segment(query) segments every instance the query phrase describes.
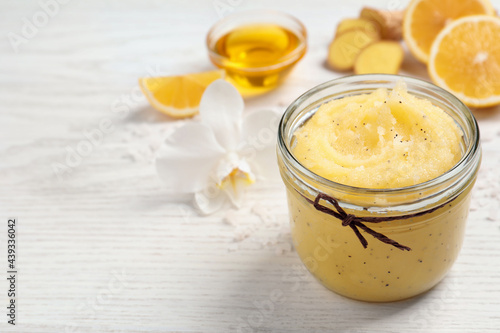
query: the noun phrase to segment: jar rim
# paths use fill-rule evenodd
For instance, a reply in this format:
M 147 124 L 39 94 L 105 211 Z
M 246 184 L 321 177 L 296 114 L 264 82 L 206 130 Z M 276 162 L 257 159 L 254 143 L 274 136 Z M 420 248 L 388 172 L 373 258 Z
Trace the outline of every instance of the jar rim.
M 293 101 L 286 109 L 280 121 L 278 129 L 278 151 L 281 155 L 287 168 L 299 173 L 303 177 L 323 185 L 328 188 L 345 193 L 376 195 L 374 194 L 395 195 L 401 195 L 438 187 L 458 177 L 458 181 L 478 168 L 481 153 L 479 128 L 476 120 L 469 108 L 455 96 L 449 92 L 429 82 L 408 76 L 385 74 L 365 74 L 346 76 L 328 81 L 312 88 Z M 321 99 L 314 100 L 314 96 L 328 89 L 362 83 L 367 86 L 385 83 L 395 85 L 399 80 L 403 80 L 408 86 L 408 92 L 415 95 L 415 91 L 410 87 L 417 87 L 423 91 L 432 92 L 453 107 L 454 111 L 460 113 L 467 128 L 460 126 L 463 133 L 468 132 L 469 138 L 461 158 L 452 168 L 437 177 L 424 182 L 409 186 L 393 188 L 368 188 L 352 186 L 336 182 L 323 177 L 313 172 L 300 163 L 291 151 L 290 142 L 294 132 L 298 127 L 293 130 L 290 137 L 286 138 L 288 123 L 297 119 L 291 119 L 294 112 L 301 107 L 305 108 L 311 105 L 302 105 L 313 98 L 313 102 L 321 102 L 321 104 L 333 99 L 333 94 L 327 95 Z M 377 86 L 370 89 L 375 90 Z
M 222 61 L 229 61 L 227 57 L 221 55 L 214 51 L 214 47 L 218 39 L 223 35 L 236 27 L 243 26 L 247 24 L 258 23 L 266 23 L 275 24 L 282 27 L 292 29 L 296 34 L 300 42 L 295 49 L 278 60 L 272 65 L 244 68 L 238 68 L 239 71 L 254 72 L 267 71 L 283 67 L 299 59 L 305 52 L 307 48 L 307 31 L 303 23 L 295 17 L 284 12 L 273 10 L 260 10 L 250 10 L 234 13 L 227 16 L 216 22 L 210 29 L 206 37 L 206 44 L 210 59 L 218 66 L 222 66 Z M 280 19 L 287 23 L 282 23 L 272 22 L 271 19 Z M 295 29 L 290 26 L 295 25 Z

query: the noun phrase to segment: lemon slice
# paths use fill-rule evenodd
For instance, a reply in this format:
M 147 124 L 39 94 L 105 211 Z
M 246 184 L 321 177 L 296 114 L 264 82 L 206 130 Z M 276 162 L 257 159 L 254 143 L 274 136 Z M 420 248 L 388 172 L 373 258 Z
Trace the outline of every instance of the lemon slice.
M 409 49 L 414 56 L 423 63 L 428 63 L 431 45 L 438 34 L 444 27 L 452 21 L 461 17 L 472 15 L 479 15 L 483 14 L 490 15 L 495 15 L 494 6 L 487 0 L 412 0 L 406 9 L 403 21 L 403 37 Z
M 500 84 L 498 80 L 500 76 L 500 50 L 498 46 L 498 36 L 500 36 L 500 18 L 486 15 L 464 17 L 453 22 L 441 31 L 432 45 L 428 67 L 430 76 L 436 84 L 453 93 L 466 104 L 473 107 L 488 107 L 500 104 Z
M 184 118 L 196 115 L 199 111 L 199 105 L 203 94 L 207 86 L 216 80 L 224 77 L 224 72 L 220 70 L 201 72 L 177 76 L 140 78 L 139 81 L 140 88 L 150 103 L 155 109 L 172 117 L 177 118 Z

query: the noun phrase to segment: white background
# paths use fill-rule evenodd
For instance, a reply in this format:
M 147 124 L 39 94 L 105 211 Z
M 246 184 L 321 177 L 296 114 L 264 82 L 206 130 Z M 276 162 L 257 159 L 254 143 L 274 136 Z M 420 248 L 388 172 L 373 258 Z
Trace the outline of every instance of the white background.
M 137 91 L 137 79 L 144 76 L 181 74 L 211 69 L 204 43 L 206 32 L 219 18 L 216 5 L 227 4 L 222 14 L 253 8 L 273 8 L 291 13 L 305 23 L 309 34 L 309 51 L 283 86 L 269 94 L 246 101 L 246 111 L 273 107 L 282 110 L 302 93 L 320 83 L 340 76 L 324 67 L 327 48 L 339 18 L 357 15 L 365 1 L 262 1 L 240 0 L 200 1 L 64 0 L 56 8 L 53 1 L 0 1 L 0 277 L 6 265 L 5 240 L 7 217 L 19 218 L 18 326 L 6 325 L 7 282 L 0 278 L 0 332 L 239 332 L 294 332 L 498 332 L 500 328 L 500 221 L 499 208 L 500 112 L 498 108 L 473 111 L 480 123 L 484 156 L 461 255 L 445 280 L 427 294 L 400 303 L 372 304 L 348 300 L 325 289 L 305 272 L 291 245 L 284 189 L 280 182 L 253 185 L 241 210 L 231 210 L 206 217 L 198 216 L 189 204 L 176 201 L 163 190 L 154 170 L 154 152 L 167 134 L 184 121 L 174 121 L 152 109 Z M 102 121 L 112 125 L 112 130 L 90 146 L 90 152 L 59 178 L 52 169 L 57 163 L 64 164 L 70 150 L 89 142 L 84 133 L 98 129 Z M 407 55 L 402 72 L 427 79 L 425 68 Z M 39 26 L 14 50 L 9 40 L 15 34 L 19 36 L 34 19 Z M 371 5 L 387 8 L 405 7 L 396 1 L 371 1 Z M 273 289 L 282 295 L 277 303 L 259 310 L 272 299 Z M 42 4 L 52 3 L 52 16 L 43 15 Z M 113 113 L 120 106 L 122 113 Z

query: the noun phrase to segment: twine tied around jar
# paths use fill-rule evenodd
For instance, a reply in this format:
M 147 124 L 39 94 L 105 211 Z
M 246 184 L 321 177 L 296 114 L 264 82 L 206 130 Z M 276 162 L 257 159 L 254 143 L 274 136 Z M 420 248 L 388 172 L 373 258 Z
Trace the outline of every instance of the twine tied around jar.
M 359 228 L 372 236 L 382 242 L 393 246 L 404 251 L 411 251 L 411 248 L 401 244 L 367 227 L 364 223 L 377 223 L 397 220 L 408 219 L 431 213 L 441 208 L 447 204 L 447 202 L 443 204 L 428 210 L 412 214 L 399 216 L 377 217 L 373 217 L 367 216 L 361 217 L 351 214 L 346 213 L 335 198 L 329 196 L 323 193 L 319 193 L 316 197 L 313 203 L 314 207 L 319 211 L 332 216 L 342 221 L 342 226 L 349 226 L 354 232 L 360 241 L 364 248 L 367 248 L 368 242 L 358 229 Z M 332 204 L 336 210 L 332 209 L 320 204 L 320 200 L 326 201 Z

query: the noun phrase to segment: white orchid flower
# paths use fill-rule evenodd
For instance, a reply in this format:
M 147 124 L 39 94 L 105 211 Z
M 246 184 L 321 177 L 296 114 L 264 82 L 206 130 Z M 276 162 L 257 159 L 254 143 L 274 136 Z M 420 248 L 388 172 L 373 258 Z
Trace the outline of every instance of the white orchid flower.
M 207 87 L 200 102 L 200 115 L 201 121 L 188 123 L 178 129 L 168 137 L 158 152 L 156 164 L 158 174 L 171 193 L 193 193 L 194 203 L 204 214 L 214 213 L 228 201 L 238 208 L 241 203 L 244 188 L 259 178 L 267 179 L 277 174 L 275 150 L 279 117 L 274 111 L 255 111 L 243 117 L 244 102 L 237 90 L 229 83 L 223 80 L 217 80 Z

